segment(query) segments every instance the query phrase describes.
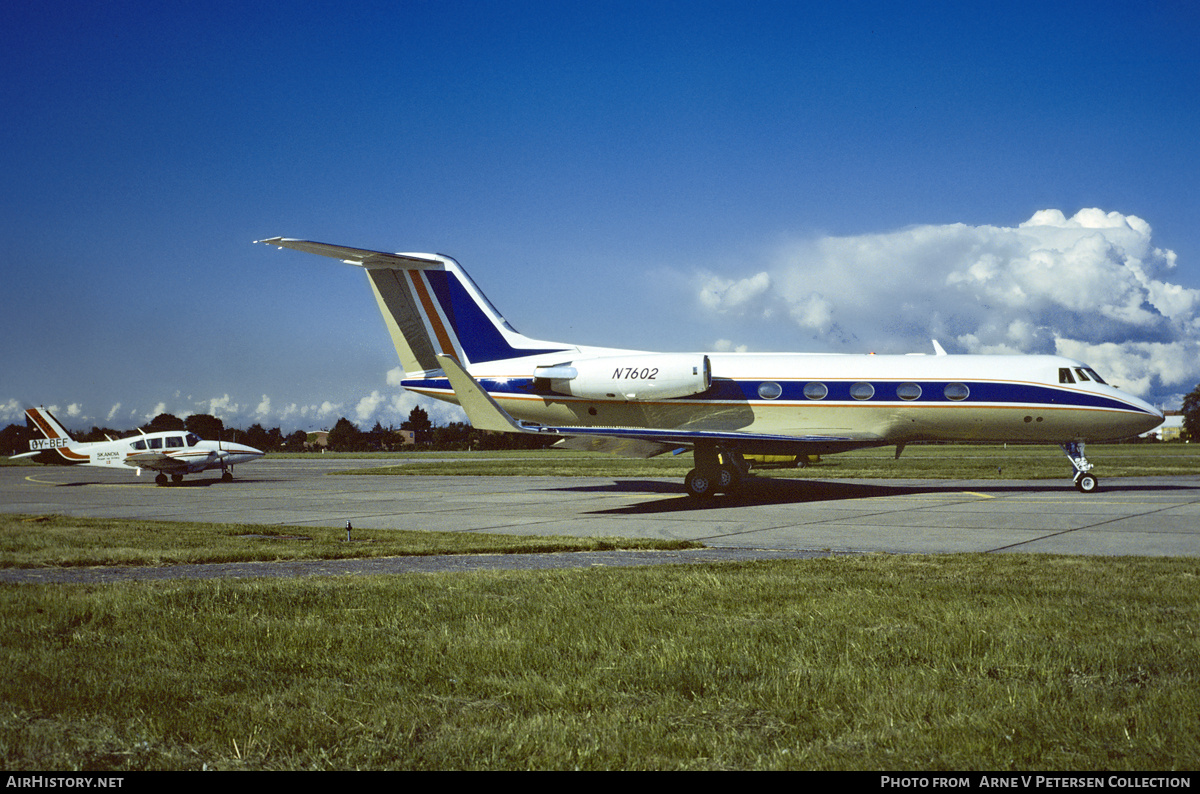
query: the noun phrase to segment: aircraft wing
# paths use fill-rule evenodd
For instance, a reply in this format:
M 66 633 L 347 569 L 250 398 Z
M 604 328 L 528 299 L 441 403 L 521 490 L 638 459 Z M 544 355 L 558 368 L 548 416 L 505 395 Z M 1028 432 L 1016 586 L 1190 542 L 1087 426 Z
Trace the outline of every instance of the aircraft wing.
M 124 465 L 134 468 L 143 468 L 168 474 L 187 471 L 189 466 L 186 462 L 160 452 L 146 452 L 128 455 L 123 461 Z
M 679 450 L 681 445 L 641 439 L 610 436 L 571 436 L 562 438 L 553 445 L 554 448 L 593 452 L 603 452 L 622 457 L 644 459 Z
M 439 354 L 437 358 L 471 424 L 478 429 L 506 432 L 550 434 L 565 437 L 554 446 L 562 448 L 610 452 L 631 457 L 650 457 L 670 451 L 690 448 L 699 442 L 714 442 L 763 454 L 802 454 L 818 450 L 832 452 L 882 445 L 886 441 L 878 438 L 836 435 L 802 435 L 796 436 L 732 431 L 614 427 L 554 426 L 527 424 L 513 419 L 470 375 L 455 359 Z

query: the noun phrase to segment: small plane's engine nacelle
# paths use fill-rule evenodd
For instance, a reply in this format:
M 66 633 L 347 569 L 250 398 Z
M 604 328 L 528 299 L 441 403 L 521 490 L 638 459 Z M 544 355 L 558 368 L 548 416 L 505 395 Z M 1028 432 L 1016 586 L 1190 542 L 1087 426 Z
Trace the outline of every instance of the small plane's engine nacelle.
M 551 390 L 564 395 L 592 399 L 622 399 L 633 401 L 668 399 L 693 395 L 706 391 L 711 386 L 711 366 L 707 356 L 698 354 L 633 354 L 579 360 L 558 366 L 537 368 L 535 377 L 549 379 Z

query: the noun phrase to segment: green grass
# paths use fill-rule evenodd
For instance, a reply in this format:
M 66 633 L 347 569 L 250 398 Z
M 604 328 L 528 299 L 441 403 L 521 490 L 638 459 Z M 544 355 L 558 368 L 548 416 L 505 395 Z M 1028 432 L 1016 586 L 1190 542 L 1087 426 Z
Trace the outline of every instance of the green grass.
M 516 553 L 629 549 L 693 548 L 701 545 L 690 541 L 499 535 L 468 533 L 354 529 L 349 543 L 344 529 L 139 520 L 79 518 L 51 515 L 0 514 L 0 568 L 11 567 L 158 565 L 314 559 L 343 559 L 414 555 Z
M 906 448 L 897 461 L 894 446 L 825 456 L 816 463 L 801 469 L 754 469 L 758 476 L 821 479 L 865 478 L 968 479 L 1060 479 L 1070 476 L 1071 466 L 1058 447 L 1013 445 L 914 445 Z M 376 459 L 387 460 L 403 457 L 409 462 L 399 465 L 374 465 L 337 474 L 374 475 L 577 476 L 650 477 L 681 477 L 694 465 L 691 453 L 643 460 L 619 458 L 603 454 L 548 450 L 506 453 L 417 453 L 381 455 Z M 1182 444 L 1150 444 L 1100 445 L 1088 445 L 1087 455 L 1101 478 L 1132 476 L 1183 476 L 1200 474 L 1200 447 Z
M 466 574 L 0 587 L 0 762 L 6 770 L 261 769 L 766 769 L 977 770 L 1194 770 L 1200 763 L 1200 564 L 1197 560 L 948 555 L 848 557 L 789 562 Z

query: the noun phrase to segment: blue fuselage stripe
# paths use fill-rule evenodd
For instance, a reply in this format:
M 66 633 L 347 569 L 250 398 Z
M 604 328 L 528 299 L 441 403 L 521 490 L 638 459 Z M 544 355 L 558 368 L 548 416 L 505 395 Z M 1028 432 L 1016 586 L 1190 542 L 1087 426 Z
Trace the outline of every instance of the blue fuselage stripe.
M 903 400 L 896 395 L 896 381 L 822 380 L 829 393 L 821 400 L 806 399 L 803 389 L 807 381 L 781 381 L 714 379 L 711 388 L 700 394 L 668 400 L 675 403 L 711 403 L 734 402 L 765 406 L 775 403 L 872 405 L 883 403 L 925 405 L 969 405 L 974 404 L 1087 408 L 1128 411 L 1137 409 L 1127 403 L 1104 395 L 1037 384 L 981 381 L 953 381 L 968 386 L 969 396 L 963 400 L 950 400 L 945 395 L 946 382 L 916 381 L 922 390 L 920 396 L 912 400 Z M 533 378 L 480 378 L 479 383 L 489 394 L 542 398 L 555 401 L 576 399 L 551 391 Z M 447 378 L 405 379 L 403 386 L 418 391 L 452 391 Z M 857 401 L 851 395 L 851 386 L 865 382 L 875 387 L 873 397 Z M 783 392 L 773 400 L 759 396 L 759 386 L 765 382 L 778 383 Z

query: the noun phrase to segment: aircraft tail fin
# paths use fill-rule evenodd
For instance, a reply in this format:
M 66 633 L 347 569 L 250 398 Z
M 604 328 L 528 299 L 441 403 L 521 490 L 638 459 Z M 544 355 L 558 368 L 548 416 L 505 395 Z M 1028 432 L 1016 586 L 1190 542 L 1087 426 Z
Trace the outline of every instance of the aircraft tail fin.
M 49 410 L 44 407 L 26 409 L 25 413 L 30 423 L 47 439 L 64 439 L 68 442 L 74 441 L 69 433 Z
M 406 374 L 411 377 L 420 377 L 440 370 L 438 356 L 443 355 L 465 365 L 568 350 L 573 346 L 529 339 L 512 328 L 454 259 L 437 254 L 387 253 L 287 238 L 276 237 L 256 242 L 335 258 L 364 269 Z
M 87 462 L 91 456 L 71 449 L 78 444 L 51 412 L 44 407 L 26 409 L 25 413 L 30 423 L 42 434 L 44 439 L 30 441 L 31 453 L 25 453 L 19 457 L 29 456 L 41 462 L 52 463 L 66 463 L 70 464 Z

